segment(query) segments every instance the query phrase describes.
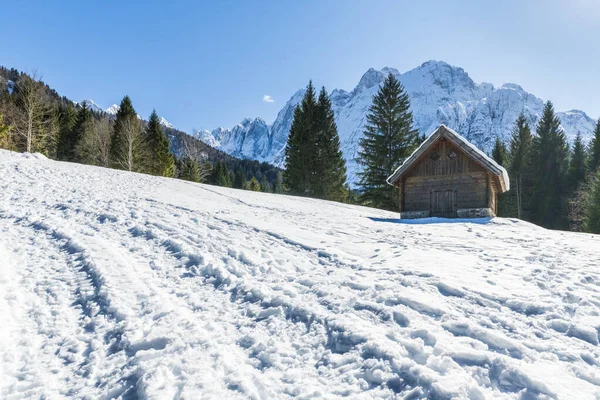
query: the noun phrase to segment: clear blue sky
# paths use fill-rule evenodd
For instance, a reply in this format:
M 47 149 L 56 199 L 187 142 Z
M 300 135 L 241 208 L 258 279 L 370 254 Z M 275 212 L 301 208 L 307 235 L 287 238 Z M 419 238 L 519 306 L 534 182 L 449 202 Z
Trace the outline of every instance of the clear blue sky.
M 180 129 L 230 127 L 246 117 L 262 116 L 269 124 L 290 96 L 312 78 L 316 85 L 351 90 L 369 67 L 393 66 L 404 72 L 430 59 L 442 60 L 464 68 L 476 82 L 487 81 L 497 85 L 506 82 L 518 83 L 537 96 L 554 101 L 558 110 L 577 108 L 585 111 L 594 119 L 600 114 L 600 0 L 410 1 L 354 1 L 350 0 L 292 1 L 282 0 L 146 1 L 12 1 L 3 3 L 0 30 L 0 64 L 26 71 L 37 69 L 48 84 L 73 100 L 91 98 L 105 108 L 129 94 L 139 114 L 146 117 L 154 108 Z M 270 95 L 274 102 L 263 102 L 264 95 Z

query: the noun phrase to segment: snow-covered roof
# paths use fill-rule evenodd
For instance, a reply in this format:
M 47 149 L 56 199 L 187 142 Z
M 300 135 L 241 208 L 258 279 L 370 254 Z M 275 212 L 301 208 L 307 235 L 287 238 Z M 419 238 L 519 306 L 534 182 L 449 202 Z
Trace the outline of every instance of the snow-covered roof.
M 408 171 L 411 167 L 427 149 L 443 136 L 447 138 L 464 151 L 488 170 L 498 177 L 501 188 L 501 193 L 510 190 L 510 183 L 507 171 L 501 166 L 465 138 L 450 128 L 442 124 L 401 164 L 387 179 L 388 184 L 393 185 L 404 173 Z

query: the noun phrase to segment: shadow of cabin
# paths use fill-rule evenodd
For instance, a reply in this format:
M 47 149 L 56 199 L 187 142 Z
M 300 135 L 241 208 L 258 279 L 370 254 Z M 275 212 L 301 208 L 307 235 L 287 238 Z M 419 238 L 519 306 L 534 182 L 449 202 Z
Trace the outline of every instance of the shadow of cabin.
M 509 181 L 506 170 L 456 132 L 442 124 L 387 180 L 387 183 L 398 188 L 400 197 L 400 218 L 405 219 L 434 217 L 453 218 L 476 218 L 496 216 L 498 194 L 509 190 Z

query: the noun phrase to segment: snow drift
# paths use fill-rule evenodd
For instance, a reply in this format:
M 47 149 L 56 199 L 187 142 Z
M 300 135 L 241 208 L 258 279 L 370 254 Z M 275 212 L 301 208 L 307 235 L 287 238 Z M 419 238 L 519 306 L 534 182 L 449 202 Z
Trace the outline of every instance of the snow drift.
M 600 395 L 600 352 L 598 348 L 600 289 L 599 236 L 548 231 L 517 220 L 500 219 L 461 221 L 435 220 L 400 222 L 394 213 L 315 200 L 234 190 L 50 160 L 0 150 L 0 398 L 143 398 L 338 398 L 532 399 L 536 398 L 593 399 Z

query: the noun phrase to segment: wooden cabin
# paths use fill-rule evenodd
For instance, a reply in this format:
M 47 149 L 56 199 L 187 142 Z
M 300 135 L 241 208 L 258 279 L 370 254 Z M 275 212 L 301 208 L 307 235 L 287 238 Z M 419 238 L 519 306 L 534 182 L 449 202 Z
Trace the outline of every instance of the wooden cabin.
M 442 124 L 409 158 L 387 179 L 387 183 L 398 188 L 400 196 L 400 218 L 405 219 L 433 217 L 456 218 L 489 217 L 497 216 L 497 194 L 509 191 L 509 180 L 506 170 L 456 132 Z

